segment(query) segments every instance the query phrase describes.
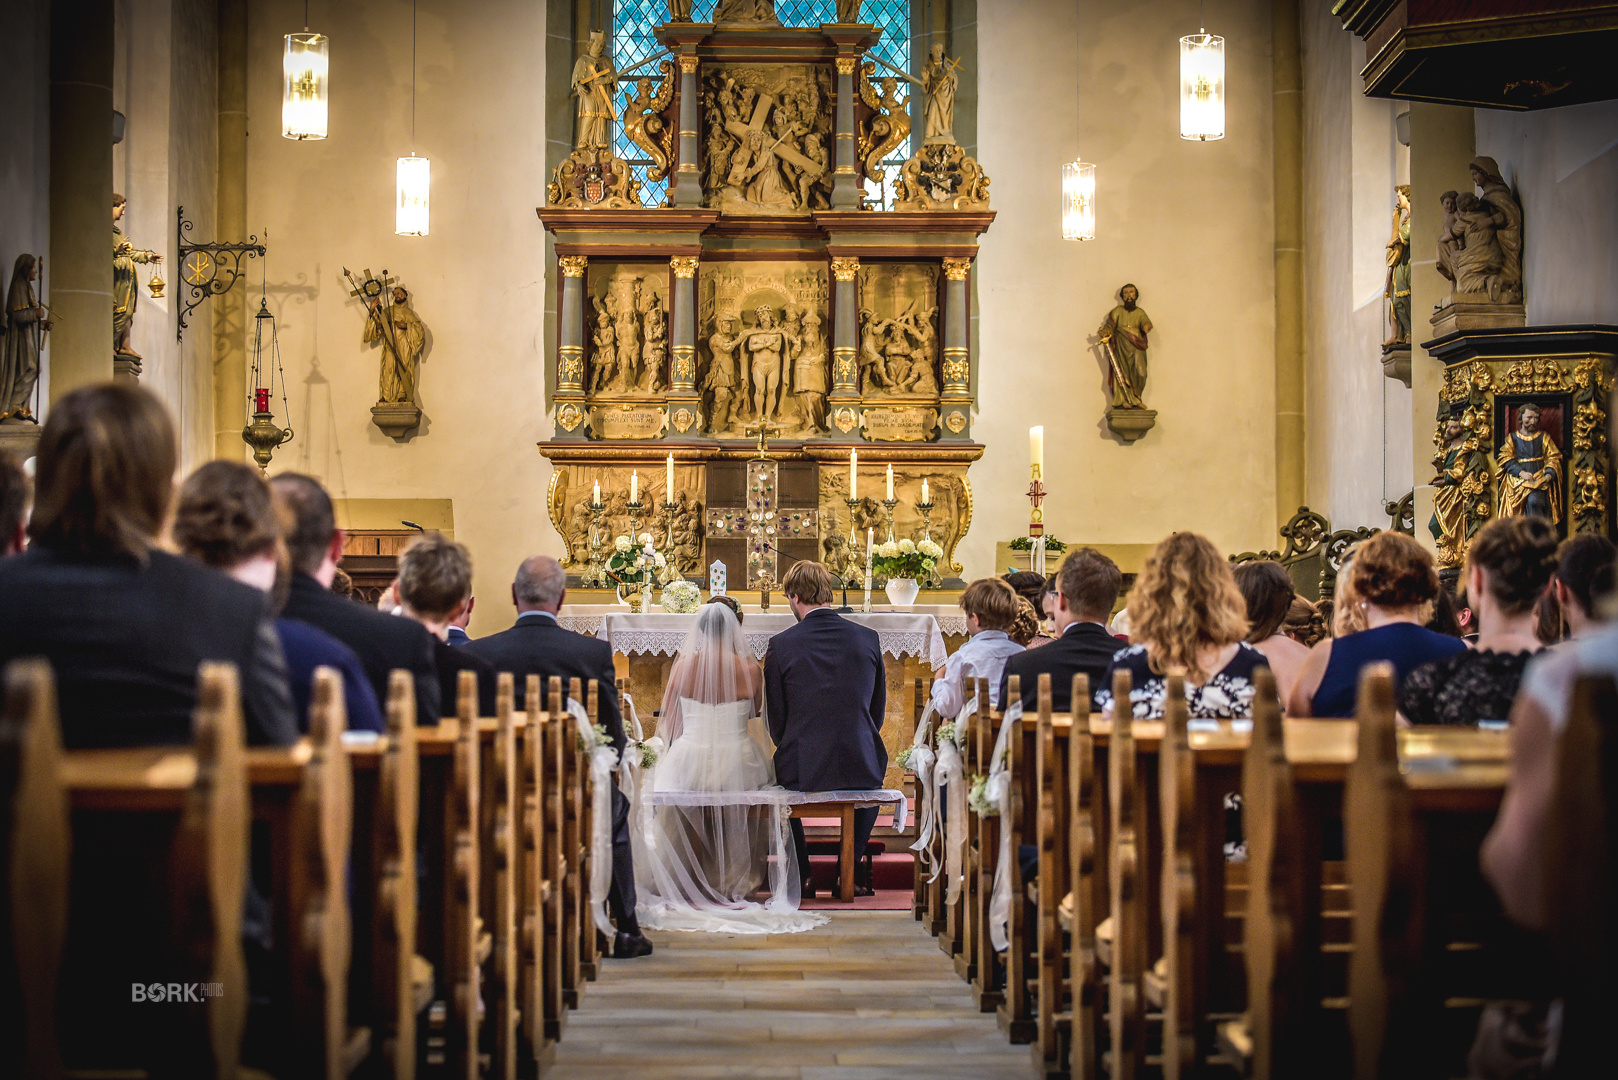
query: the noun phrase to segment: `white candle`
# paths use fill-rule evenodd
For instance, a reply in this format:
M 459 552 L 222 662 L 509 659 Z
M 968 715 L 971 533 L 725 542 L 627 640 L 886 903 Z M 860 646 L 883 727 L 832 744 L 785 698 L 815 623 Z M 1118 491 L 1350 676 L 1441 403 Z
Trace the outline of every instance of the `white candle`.
M 665 502 L 672 503 L 675 501 L 674 460 L 672 453 L 668 455 L 666 465 L 666 491 Z
M 592 506 L 601 506 L 601 494 L 599 481 L 596 481 L 593 485 Z
M 849 499 L 857 498 L 857 449 L 851 449 L 849 464 Z
M 866 579 L 866 586 L 869 590 L 872 573 L 874 542 L 874 529 L 868 528 L 867 534 L 865 575 Z
M 886 500 L 894 500 L 894 483 L 893 466 L 889 464 L 886 470 Z
M 1029 431 L 1031 460 L 1034 467 L 1036 474 L 1042 477 L 1043 473 L 1044 449 L 1044 429 L 1042 425 L 1031 427 Z
M 921 503 L 926 504 L 931 502 L 929 494 L 929 490 L 928 481 L 924 478 L 922 482 L 921 491 Z
M 638 503 L 638 471 L 632 470 L 630 485 L 629 503 Z

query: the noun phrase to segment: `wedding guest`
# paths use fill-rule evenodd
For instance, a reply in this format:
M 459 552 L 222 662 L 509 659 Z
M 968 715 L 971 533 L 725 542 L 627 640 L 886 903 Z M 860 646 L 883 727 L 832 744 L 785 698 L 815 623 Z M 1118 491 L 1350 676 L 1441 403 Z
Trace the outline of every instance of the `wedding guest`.
M 458 715 L 459 672 L 469 670 L 477 677 L 478 716 L 489 717 L 496 715 L 497 672 L 493 664 L 474 652 L 449 645 L 446 632 L 456 618 L 463 616 L 470 597 L 473 570 L 469 549 L 434 530 L 415 537 L 400 556 L 397 592 L 403 615 L 423 625 L 432 636 L 439 683 L 440 708 L 446 717 Z
M 1290 574 L 1278 563 L 1266 560 L 1246 563 L 1236 567 L 1234 574 L 1237 586 L 1243 596 L 1250 625 L 1246 640 L 1265 656 L 1275 676 L 1280 700 L 1285 700 L 1309 652 L 1308 648 L 1283 632 L 1294 603 L 1298 598 Z
M 1312 650 L 1289 696 L 1286 711 L 1290 717 L 1348 717 L 1354 714 L 1360 670 L 1368 663 L 1387 660 L 1395 666 L 1395 686 L 1401 686 L 1410 672 L 1428 662 L 1441 659 L 1466 649 L 1464 642 L 1423 627 L 1441 585 L 1432 558 L 1414 538 L 1397 532 L 1383 532 L 1360 544 L 1345 574 L 1338 577 L 1338 624 L 1342 626 L 1351 618 L 1367 627 L 1320 642 Z
M 337 566 L 334 570 L 330 587 L 330 591 L 343 598 L 353 598 L 354 588 L 352 577 L 344 570 Z
M 1058 589 L 1053 601 L 1053 621 L 1058 636 L 1051 644 L 1012 656 L 1006 661 L 999 700 L 1009 707 L 1008 689 L 1010 676 L 1019 676 L 1021 699 L 1025 712 L 1037 708 L 1038 676 L 1043 673 L 1051 674 L 1053 712 L 1070 711 L 1073 675 L 1083 672 L 1088 678 L 1092 697 L 1100 687 L 1100 679 L 1123 643 L 1108 632 L 1106 624 L 1122 586 L 1122 575 L 1113 560 L 1089 547 L 1070 551 L 1058 572 Z M 1082 711 L 1088 706 L 1080 702 L 1076 707 Z
M 1004 579 L 984 578 L 969 583 L 958 602 L 964 613 L 969 639 L 947 659 L 942 676 L 933 681 L 929 701 L 941 718 L 955 718 L 972 694 L 964 683 L 971 678 L 987 679 L 991 707 L 998 707 L 1003 669 L 1008 658 L 1025 650 L 1023 646 L 1011 640 L 1009 633 L 1020 614 L 1020 605 L 1028 603 Z
M 1358 549 L 1358 545 L 1347 550 L 1336 578 L 1334 594 L 1330 601 L 1322 601 L 1322 607 L 1329 605 L 1328 622 L 1331 637 L 1340 638 L 1366 629 L 1365 610 L 1355 589 L 1355 581 L 1353 573 L 1354 562 Z
M 1557 532 L 1547 520 L 1536 517 L 1511 517 L 1492 520 L 1475 535 L 1467 551 L 1467 592 L 1474 597 L 1480 632 L 1476 647 L 1418 667 L 1403 679 L 1402 711 L 1411 724 L 1473 726 L 1482 720 L 1506 721 L 1529 660 L 1543 647 L 1536 633 L 1538 599 L 1544 596 L 1556 569 Z
M 1435 632 L 1458 638 L 1462 637 L 1462 627 L 1456 611 L 1454 598 L 1448 590 L 1441 587 L 1435 599 L 1432 612 L 1424 626 Z
M 290 586 L 290 569 L 273 500 L 268 485 L 257 470 L 243 463 L 218 460 L 201 465 L 181 486 L 170 533 L 179 552 L 270 595 L 272 610 L 280 611 Z M 348 729 L 381 732 L 386 728 L 377 698 L 357 654 L 341 642 L 308 623 L 279 616 L 274 623 L 288 667 L 290 688 L 299 732 L 307 732 L 314 671 L 321 666 L 333 667 L 342 675 Z
M 26 541 L 26 530 L 31 484 L 21 463 L 9 453 L 0 450 L 0 558 L 23 551 Z
M 1548 589 L 1538 597 L 1533 610 L 1534 620 L 1534 635 L 1538 643 L 1544 646 L 1559 644 L 1566 635 L 1562 611 L 1558 605 L 1552 590 Z
M 336 524 L 334 508 L 329 495 L 316 479 L 296 473 L 281 473 L 270 481 L 271 489 L 289 522 L 285 537 L 293 573 L 290 592 L 282 615 L 314 625 L 349 646 L 360 658 L 379 701 L 386 701 L 391 670 L 407 669 L 414 684 L 418 724 L 435 726 L 440 720 L 440 693 L 431 634 L 411 620 L 385 615 L 332 591 L 345 536 Z
M 1460 628 L 1460 638 L 1470 646 L 1476 643 L 1479 635 L 1475 611 L 1468 598 L 1467 592 L 1464 586 L 1454 594 L 1454 605 L 1456 618 Z
M 621 755 L 628 746 L 617 696 L 611 647 L 606 642 L 567 630 L 558 623 L 557 614 L 566 598 L 566 574 L 557 559 L 539 554 L 526 559 L 518 568 L 510 593 L 518 614 L 513 628 L 474 640 L 460 650 L 488 661 L 498 671 L 514 674 L 517 709 L 526 710 L 526 677 L 537 674 L 545 685 L 553 675 L 562 679 L 565 693 L 571 679 L 597 682 L 599 720 L 611 738 L 612 745 Z M 616 785 L 611 792 L 613 847 L 612 883 L 608 902 L 617 931 L 611 951 L 615 959 L 650 955 L 653 946 L 643 935 L 636 917 L 636 893 L 628 821 L 629 803 Z
M 1027 647 L 1046 644 L 1055 639 L 1044 633 L 1044 620 L 1050 617 L 1051 612 L 1047 606 L 1047 599 L 1054 590 L 1055 575 L 1048 577 L 1032 571 L 1012 571 L 1002 576 L 1001 580 L 1008 584 L 1019 596 L 1031 603 L 1036 619 L 1036 631 L 1034 637 L 1023 643 Z
M 471 640 L 467 632 L 467 628 L 475 605 L 475 596 L 469 596 L 460 615 L 450 621 L 446 631 L 446 641 L 450 646 L 458 647 L 465 644 Z
M 1264 655 L 1244 640 L 1248 630 L 1247 608 L 1229 562 L 1207 538 L 1184 531 L 1167 537 L 1151 552 L 1128 597 L 1133 643 L 1114 657 L 1096 695 L 1098 709 L 1106 713 L 1114 708 L 1112 681 L 1116 671 L 1130 672 L 1132 713 L 1135 720 L 1162 718 L 1169 673 L 1183 674 L 1189 715 L 1194 719 L 1250 719 L 1254 694 L 1253 671 L 1268 664 Z
M 1032 604 L 1024 597 L 1017 596 L 1018 612 L 1007 634 L 1013 642 L 1024 648 L 1047 644 L 1054 639 L 1047 637 L 1041 633 L 1041 621 Z
M 1552 591 L 1567 628 L 1567 638 L 1575 640 L 1583 638 L 1598 630 L 1605 621 L 1598 609 L 1600 600 L 1612 592 L 1614 587 L 1614 566 L 1618 553 L 1611 541 L 1599 534 L 1581 533 L 1563 542 L 1558 551 L 1558 568 L 1552 583 Z
M 1282 631 L 1289 637 L 1307 648 L 1311 648 L 1326 636 L 1326 620 L 1317 606 L 1298 594 L 1293 596 Z
M 69 748 L 190 744 L 200 662 L 224 661 L 236 664 L 248 743 L 285 745 L 298 738 L 285 662 L 264 594 L 157 545 L 171 503 L 177 448 L 172 421 L 155 396 L 137 386 L 107 382 L 74 390 L 54 403 L 37 447 L 36 500 L 28 530 L 32 546 L 21 554 L 0 560 L 0 595 L 6 599 L 6 617 L 0 620 L 0 665 L 20 657 L 44 656 L 55 670 L 63 744 Z

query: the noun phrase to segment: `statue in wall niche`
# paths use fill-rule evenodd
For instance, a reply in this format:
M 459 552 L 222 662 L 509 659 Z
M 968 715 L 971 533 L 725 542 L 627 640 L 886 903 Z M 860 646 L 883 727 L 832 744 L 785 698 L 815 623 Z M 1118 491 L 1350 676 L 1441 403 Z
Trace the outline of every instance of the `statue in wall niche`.
M 637 307 L 639 295 L 639 282 L 633 282 L 627 296 L 621 297 L 609 293 L 605 299 L 609 311 L 613 312 L 618 350 L 619 374 L 613 388 L 620 391 L 631 389 L 638 384 L 640 353 L 639 325 Z
M 1497 515 L 1501 517 L 1523 515 L 1542 517 L 1558 525 L 1562 520 L 1561 477 L 1562 454 L 1551 435 L 1541 428 L 1542 407 L 1528 401 L 1518 408 L 1517 429 L 1509 434 L 1500 448 L 1496 459 L 1499 476 Z
M 717 24 L 749 24 L 780 25 L 774 7 L 774 0 L 718 0 L 712 20 Z
M 1148 373 L 1148 338 L 1153 325 L 1144 310 L 1138 306 L 1139 290 L 1135 285 L 1127 283 L 1119 289 L 1119 302 L 1110 312 L 1100 328 L 1099 339 L 1109 360 L 1109 380 L 1114 408 L 1145 409 L 1143 395 Z
M 811 310 L 804 314 L 801 320 L 802 327 L 800 339 L 794 344 L 793 391 L 797 398 L 804 429 L 817 433 L 825 430 L 826 404 L 828 389 L 827 350 L 821 331 L 821 317 Z
M 143 358 L 130 346 L 131 329 L 139 294 L 134 264 L 154 264 L 163 262 L 163 254 L 153 251 L 136 248 L 123 234 L 117 223 L 125 216 L 127 201 L 123 195 L 114 193 L 112 204 L 113 236 L 113 333 L 114 355 L 137 361 Z
M 33 399 L 40 368 L 40 359 L 45 336 L 53 326 L 49 313 L 34 291 L 34 284 L 40 277 L 40 261 L 32 253 L 18 255 L 11 278 L 4 315 L 4 337 L 0 339 L 0 421 L 11 420 L 38 423 L 33 411 Z
M 597 327 L 593 335 L 594 349 L 592 360 L 593 370 L 591 389 L 592 393 L 600 393 L 611 388 L 618 379 L 620 366 L 616 346 L 616 332 L 613 325 L 612 314 L 598 298 L 595 302 L 597 309 Z
M 571 79 L 571 88 L 578 100 L 575 145 L 576 150 L 601 150 L 611 148 L 611 127 L 614 116 L 613 100 L 616 87 L 616 72 L 610 59 L 603 55 L 605 48 L 605 33 L 592 30 L 587 51 L 575 61 Z
M 749 357 L 754 400 L 754 414 L 757 419 L 773 421 L 779 416 L 782 390 L 784 355 L 787 349 L 786 336 L 778 325 L 774 309 L 768 306 L 759 306 L 755 312 L 757 321 L 753 330 L 746 335 L 745 346 Z
M 425 344 L 426 333 L 424 324 L 410 305 L 408 292 L 403 286 L 394 286 L 388 303 L 380 297 L 371 297 L 363 337 L 364 344 L 380 342 L 382 346 L 378 404 L 408 404 L 414 402 L 419 366 Z
M 960 61 L 947 59 L 943 45 L 935 43 L 931 48 L 929 58 L 921 74 L 920 83 L 927 96 L 925 115 L 925 141 L 930 142 L 943 142 L 954 143 L 953 124 Z
M 1466 535 L 1466 507 L 1476 493 L 1467 482 L 1469 458 L 1477 449 L 1465 422 L 1465 405 L 1452 402 L 1446 415 L 1438 449 L 1432 461 L 1438 473 L 1432 480 L 1434 491 L 1434 511 L 1428 526 L 1438 547 L 1440 566 L 1459 566 Z
M 644 330 L 642 363 L 637 388 L 644 392 L 656 392 L 663 387 L 662 377 L 666 352 L 666 323 L 661 298 L 649 290 L 641 294 L 642 321 Z
M 1410 218 L 1409 184 L 1401 184 L 1396 187 L 1397 206 L 1393 214 L 1392 235 L 1386 246 L 1386 262 L 1388 270 L 1385 286 L 1385 296 L 1389 304 L 1390 334 L 1384 345 L 1385 349 L 1409 344 L 1411 323 Z
M 673 152 L 673 133 L 662 114 L 672 99 L 674 90 L 673 65 L 665 59 L 660 65 L 662 76 L 660 80 L 644 76 L 635 80 L 635 92 L 625 95 L 622 117 L 623 129 L 627 138 L 645 153 L 652 163 L 647 172 L 647 179 L 652 182 L 660 181 L 667 175 Z
M 703 385 L 704 391 L 711 395 L 709 431 L 716 434 L 726 431 L 732 424 L 736 407 L 734 398 L 739 382 L 737 350 L 743 338 L 736 331 L 740 324 L 738 320 L 723 316 L 717 320 L 717 330 L 709 339 L 711 359 Z

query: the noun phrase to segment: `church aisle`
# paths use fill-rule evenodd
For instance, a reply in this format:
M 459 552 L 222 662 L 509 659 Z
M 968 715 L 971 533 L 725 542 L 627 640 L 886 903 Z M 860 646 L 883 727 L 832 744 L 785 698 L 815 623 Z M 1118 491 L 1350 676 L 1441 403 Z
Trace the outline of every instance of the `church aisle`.
M 603 961 L 603 972 L 569 1020 L 548 1080 L 703 1080 L 726 1077 L 760 1080 L 880 1080 L 900 1076 L 1001 1080 L 1028 1080 L 1032 1075 L 1028 1047 L 1011 1047 L 991 1014 L 979 1014 L 946 957 L 907 912 L 833 912 L 831 924 L 802 935 L 751 936 L 651 933 L 657 952 L 642 961 Z

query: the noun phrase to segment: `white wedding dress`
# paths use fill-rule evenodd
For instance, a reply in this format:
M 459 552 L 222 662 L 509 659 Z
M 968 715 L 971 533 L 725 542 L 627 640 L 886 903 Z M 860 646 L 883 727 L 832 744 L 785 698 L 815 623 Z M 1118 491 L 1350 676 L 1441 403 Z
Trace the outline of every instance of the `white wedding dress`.
M 798 911 L 801 888 L 789 826 L 787 793 L 775 783 L 772 746 L 757 707 L 758 669 L 733 614 L 721 605 L 706 605 L 671 672 L 659 733 L 668 743 L 655 766 L 642 774 L 631 826 L 637 882 L 637 915 L 642 925 L 653 929 L 757 934 L 802 932 L 827 922 L 826 916 Z

